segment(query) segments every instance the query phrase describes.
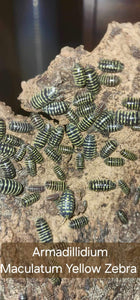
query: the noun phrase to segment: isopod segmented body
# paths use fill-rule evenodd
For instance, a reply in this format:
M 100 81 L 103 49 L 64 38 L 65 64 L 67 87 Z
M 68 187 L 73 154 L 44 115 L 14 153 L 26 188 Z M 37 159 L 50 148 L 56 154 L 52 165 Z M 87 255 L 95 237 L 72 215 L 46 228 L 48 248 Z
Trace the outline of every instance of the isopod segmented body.
M 59 179 L 63 181 L 66 179 L 66 176 L 64 172 L 61 168 L 61 167 L 57 165 L 57 166 L 54 167 L 54 171 L 56 175 L 58 178 Z
M 130 97 L 128 97 L 122 101 L 122 105 L 128 109 L 134 110 L 138 110 L 139 112 L 140 108 L 140 98 Z
M 105 132 L 107 129 L 107 125 L 113 117 L 112 112 L 107 111 L 103 111 L 103 113 L 96 119 L 94 123 L 94 127 L 95 129 L 100 131 L 101 132 Z
M 6 132 L 6 125 L 4 120 L 0 118 L 0 140 L 3 139 L 4 136 Z
M 104 72 L 109 72 L 113 73 L 120 72 L 124 69 L 124 64 L 117 60 L 113 60 L 103 59 L 104 60 L 100 60 L 99 63 L 98 68 Z
M 59 277 L 52 277 L 50 280 L 53 286 L 56 286 L 61 284 L 61 278 Z
M 128 222 L 128 218 L 126 213 L 122 210 L 118 210 L 116 213 L 119 219 L 123 224 L 127 224 Z
M 14 156 L 16 152 L 16 148 L 14 146 L 6 144 L 1 142 L 0 145 L 0 154 L 2 154 L 2 156 L 7 157 L 7 156 L 10 157 Z
M 33 160 L 37 163 L 42 163 L 42 162 L 44 159 L 41 153 L 33 146 L 29 144 L 27 144 L 26 148 L 29 154 Z
M 59 153 L 54 149 L 50 146 L 48 146 L 50 145 L 46 146 L 44 150 L 48 157 L 54 161 L 58 163 L 60 163 L 62 159 L 62 157 L 61 153 Z
M 78 171 L 79 169 L 79 171 L 84 169 L 84 154 L 79 152 L 76 157 L 76 167 Z
M 73 154 L 74 150 L 75 149 L 70 146 L 64 145 L 62 145 L 62 144 L 58 146 L 57 149 L 58 152 L 66 155 L 70 155 Z
M 134 203 L 133 201 L 134 205 L 137 205 L 139 203 L 140 199 L 140 188 L 139 186 L 136 190 L 136 192 L 134 196 Z
M 140 131 L 140 125 L 133 125 L 135 126 L 131 126 L 131 129 L 134 131 Z
M 79 229 L 87 225 L 88 223 L 88 218 L 86 216 L 82 216 L 80 217 L 70 221 L 69 223 L 69 227 L 73 229 Z
M 59 211 L 62 216 L 67 219 L 70 219 L 73 215 L 75 207 L 75 201 L 74 192 L 72 190 L 68 189 L 66 189 L 62 194 L 60 198 L 60 200 L 58 205 Z
M 32 112 L 30 115 L 31 121 L 33 125 L 33 127 L 39 130 L 42 130 L 44 127 L 45 126 L 44 121 L 38 113 L 36 113 Z
M 115 75 L 107 75 L 101 74 L 99 77 L 100 83 L 101 85 L 105 85 L 109 87 L 113 87 L 119 84 L 120 82 L 120 77 L 119 77 Z
M 36 225 L 37 230 L 39 237 L 40 241 L 43 243 L 48 243 L 53 241 L 53 238 L 51 230 L 48 224 L 45 219 L 41 218 L 39 218 L 38 220 L 37 218 Z
M 2 169 L 4 173 L 4 177 L 7 178 L 13 179 L 16 175 L 16 170 L 13 164 L 8 157 L 4 157 L 0 158 L 0 168 Z
M 57 115 L 61 115 L 66 113 L 68 109 L 68 104 L 66 102 L 62 101 L 55 101 L 42 108 L 42 111 L 49 115 L 53 115 L 51 116 Z
M 63 181 L 46 181 L 45 185 L 47 189 L 48 189 L 59 191 L 64 191 L 66 187 L 66 183 Z
M 36 162 L 28 155 L 27 157 L 26 155 L 25 162 L 25 163 L 27 171 L 28 174 L 33 177 L 37 175 Z
M 86 81 L 86 86 L 89 91 L 93 94 L 98 94 L 100 90 L 100 83 L 98 74 L 96 72 L 94 67 L 86 67 L 85 71 Z
M 48 139 L 48 144 L 53 147 L 55 147 L 59 146 L 59 145 L 62 141 L 64 134 L 64 127 L 62 126 L 58 126 L 52 130 L 50 135 Z
M 117 141 L 115 140 L 110 140 L 106 142 L 105 146 L 101 149 L 100 154 L 101 157 L 104 158 L 108 157 L 108 156 L 114 152 L 118 145 Z
M 120 152 L 121 155 L 127 159 L 134 161 L 137 160 L 137 156 L 133 153 L 128 150 L 124 149 L 123 148 Z
M 107 166 L 123 166 L 125 164 L 125 160 L 122 158 L 111 157 L 107 157 L 104 161 Z
M 110 132 L 115 132 L 121 130 L 123 127 L 124 126 L 120 124 L 115 122 L 115 120 L 111 120 L 107 125 L 107 131 Z
M 102 191 L 109 191 L 116 188 L 116 184 L 110 180 L 93 180 L 89 182 L 89 189 L 95 191 L 99 192 Z
M 47 200 L 52 201 L 57 201 L 59 199 L 60 195 L 57 193 L 53 194 L 47 196 Z
M 69 108 L 66 114 L 66 116 L 70 122 L 75 123 L 73 124 L 77 124 L 79 122 L 79 118 L 77 114 L 70 108 Z
M 21 161 L 24 157 L 26 153 L 26 145 L 24 144 L 22 144 L 18 151 L 15 153 L 14 157 L 13 157 L 16 162 Z
M 0 178 L 0 193 L 4 194 L 8 194 L 15 195 L 15 196 L 21 194 L 23 191 L 23 185 L 19 182 L 15 181 L 17 180 L 11 179 Z
M 83 145 L 83 152 L 85 160 L 92 160 L 93 158 L 97 156 L 97 145 L 95 140 L 95 136 L 93 135 L 87 135 L 85 138 Z
M 46 87 L 45 89 L 41 90 L 39 94 L 36 94 L 36 95 L 32 97 L 31 101 L 31 105 L 35 108 L 37 109 L 41 108 L 45 106 L 51 101 L 52 101 L 56 98 L 57 94 L 57 89 L 54 87 Z
M 132 112 L 118 110 L 118 111 L 115 112 L 115 116 L 113 117 L 115 121 L 116 122 L 122 125 L 126 125 L 130 126 L 137 125 L 139 123 L 140 119 L 140 113 L 136 111 L 135 112 L 131 111 Z
M 76 63 L 73 69 L 73 76 L 75 85 L 79 87 L 84 87 L 86 83 L 85 74 L 85 70 L 83 66 L 81 64 L 77 63 Z
M 89 103 L 82 105 L 77 108 L 76 113 L 78 116 L 86 116 L 94 112 L 95 108 L 95 104 L 93 103 Z
M 9 128 L 11 131 L 23 133 L 28 133 L 32 131 L 33 130 L 33 126 L 29 123 L 25 122 L 11 121 L 9 124 Z
M 78 146 L 82 145 L 84 140 L 83 137 L 79 131 L 76 125 L 72 123 L 70 123 L 66 125 L 66 132 L 70 140 L 73 145 Z
M 94 123 L 95 119 L 94 113 L 93 113 L 89 115 L 84 118 L 79 122 L 77 126 L 80 132 L 81 131 L 85 131 Z
M 29 194 L 24 196 L 21 200 L 23 206 L 26 207 L 31 205 L 36 202 L 40 199 L 40 194 L 38 193 L 32 193 L 34 194 Z
M 126 195 L 128 195 L 130 193 L 130 189 L 124 180 L 119 180 L 118 183 L 119 186 Z
M 35 193 L 33 192 L 37 193 L 41 193 L 45 191 L 45 186 L 43 185 L 44 186 L 40 185 L 29 185 L 31 186 L 27 186 L 26 189 L 30 192 L 32 192 Z
M 80 93 L 77 93 L 74 98 L 73 103 L 74 106 L 80 106 L 84 104 L 90 103 L 94 103 L 93 102 L 95 98 L 95 97 L 92 93 L 88 92 L 84 92 Z
M 52 128 L 50 124 L 48 124 L 50 123 L 46 124 L 44 128 L 40 131 L 39 132 L 36 137 L 34 141 L 34 146 L 39 149 L 43 148 L 46 144 L 51 133 L 51 128 Z
M 3 142 L 7 144 L 14 145 L 12 146 L 17 146 L 17 147 L 22 145 L 24 142 L 22 139 L 16 136 L 10 134 L 6 134 L 4 137 Z

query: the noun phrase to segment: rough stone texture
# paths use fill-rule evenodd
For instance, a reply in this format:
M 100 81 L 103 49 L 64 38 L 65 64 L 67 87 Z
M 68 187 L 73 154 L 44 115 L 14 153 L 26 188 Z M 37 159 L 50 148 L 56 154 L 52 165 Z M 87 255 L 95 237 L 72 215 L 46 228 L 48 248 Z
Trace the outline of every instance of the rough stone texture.
M 79 174 L 75 169 L 75 160 L 76 152 L 72 157 L 63 156 L 62 168 L 65 169 L 67 176 L 67 184 L 75 192 L 76 204 L 75 216 L 79 214 L 82 210 L 81 206 L 82 200 L 88 200 L 88 207 L 85 213 L 89 218 L 89 224 L 81 230 L 71 230 L 68 226 L 68 221 L 63 224 L 63 218 L 57 214 L 57 208 L 46 200 L 46 196 L 53 192 L 47 191 L 41 194 L 41 199 L 36 203 L 28 208 L 23 208 L 20 202 L 21 196 L 15 197 L 1 195 L 0 204 L 2 214 L 0 238 L 4 242 L 30 242 L 38 241 L 38 237 L 35 226 L 35 220 L 41 216 L 47 220 L 53 232 L 54 242 L 62 241 L 97 242 L 139 242 L 138 221 L 139 216 L 138 207 L 133 205 L 133 200 L 135 188 L 139 185 L 139 174 L 138 169 L 139 165 L 139 161 L 133 162 L 126 160 L 124 167 L 113 168 L 106 166 L 99 156 L 91 162 L 86 161 L 83 173 Z M 88 64 L 95 66 L 99 75 L 101 72 L 97 69 L 99 59 L 117 59 L 124 63 L 125 67 L 123 72 L 118 74 L 121 78 L 121 82 L 119 86 L 112 88 L 103 87 L 97 97 L 96 104 L 104 100 L 109 110 L 116 110 L 122 108 L 121 103 L 122 99 L 129 95 L 139 97 L 140 80 L 140 23 L 133 24 L 129 23 L 120 24 L 116 22 L 112 22 L 108 27 L 106 34 L 98 46 L 91 53 L 84 50 L 83 45 L 75 49 L 68 47 L 63 48 L 60 53 L 51 63 L 47 71 L 40 75 L 21 84 L 23 90 L 19 97 L 23 109 L 27 111 L 35 111 L 30 104 L 30 98 L 46 86 L 54 85 L 59 89 L 60 96 L 71 103 L 75 93 L 79 90 L 74 85 L 72 74 L 72 68 L 78 60 L 84 67 Z M 44 281 L 32 279 L 18 280 L 8 279 L 1 281 L 1 299 L 10 300 L 14 300 L 18 299 L 18 295 L 26 289 L 29 299 L 53 299 L 51 300 L 64 299 L 70 300 L 75 299 L 108 299 L 121 300 L 131 299 L 138 300 L 139 294 L 139 279 L 112 279 L 108 280 L 86 279 L 63 279 L 60 287 L 53 288 L 48 279 Z M 53 170 L 54 163 L 46 157 L 45 153 L 41 150 L 45 160 L 43 164 L 38 165 L 38 175 L 34 178 L 30 178 L 26 173 L 23 162 L 18 163 L 14 163 L 17 170 L 17 179 L 21 181 L 26 186 L 32 184 L 42 184 L 47 180 L 57 180 Z M 99 179 L 101 178 L 108 178 L 117 183 L 118 179 L 124 179 L 131 186 L 131 193 L 129 197 L 125 196 L 118 186 L 114 191 L 99 194 L 88 190 L 88 181 L 92 179 Z M 131 128 L 125 127 L 122 131 L 110 134 L 111 139 L 117 139 L 119 145 L 116 151 L 111 155 L 117 157 L 121 149 L 125 148 L 136 153 L 139 157 L 139 145 L 138 143 L 139 133 L 131 130 Z M 1 103 L 0 117 L 5 118 L 8 129 L 8 122 L 13 119 L 18 120 L 28 120 L 28 117 L 19 116 L 15 116 L 10 108 Z M 128 225 L 122 225 L 116 216 L 116 209 L 125 209 L 128 215 L 129 219 Z M 98 133 L 94 133 L 97 143 L 98 153 L 107 139 Z M 36 134 L 36 130 L 32 135 L 15 134 L 24 138 L 26 142 L 31 142 Z M 62 126 L 69 122 L 64 115 L 56 118 Z M 62 144 L 70 144 L 66 133 Z M 49 120 L 44 117 L 47 122 L 54 124 L 54 120 Z M 87 134 L 83 132 L 83 137 Z M 14 134 L 7 130 L 8 133 Z

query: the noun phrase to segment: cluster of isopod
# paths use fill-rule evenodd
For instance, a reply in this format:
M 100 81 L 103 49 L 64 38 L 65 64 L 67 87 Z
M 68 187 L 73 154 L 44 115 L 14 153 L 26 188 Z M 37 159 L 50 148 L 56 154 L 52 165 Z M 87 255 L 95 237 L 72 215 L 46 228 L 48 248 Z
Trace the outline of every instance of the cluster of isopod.
M 88 224 L 88 219 L 85 215 L 72 219 L 75 208 L 75 198 L 74 193 L 67 185 L 65 172 L 60 166 L 63 155 L 72 155 L 76 152 L 76 168 L 80 173 L 84 169 L 86 160 L 92 160 L 98 158 L 97 147 L 97 143 L 93 132 L 97 131 L 105 137 L 109 137 L 110 132 L 116 132 L 123 129 L 123 126 L 128 126 L 135 130 L 140 130 L 140 98 L 129 97 L 122 101 L 122 105 L 130 110 L 121 110 L 114 112 L 108 111 L 104 102 L 97 105 L 95 103 L 96 98 L 101 89 L 102 84 L 112 88 L 120 83 L 120 78 L 115 74 L 108 75 L 103 72 L 112 73 L 121 72 L 125 66 L 120 61 L 114 60 L 101 60 L 99 63 L 99 69 L 104 73 L 99 75 L 93 66 L 87 66 L 84 68 L 81 64 L 76 63 L 72 71 L 75 86 L 84 89 L 76 94 L 71 106 L 67 101 L 60 101 L 58 90 L 54 87 L 48 87 L 44 89 L 38 94 L 32 97 L 30 103 L 33 108 L 38 109 L 50 116 L 65 115 L 69 122 L 66 126 L 62 126 L 58 125 L 54 127 L 49 123 L 44 123 L 44 120 L 38 112 L 31 112 L 30 118 L 32 123 L 12 121 L 9 124 L 9 130 L 19 133 L 26 133 L 30 134 L 35 128 L 38 132 L 32 145 L 14 135 L 6 134 L 6 127 L 4 119 L 0 119 L 0 167 L 3 175 L 0 179 L 0 192 L 4 194 L 19 195 L 24 191 L 24 187 L 21 183 L 14 179 L 16 176 L 16 169 L 13 162 L 24 161 L 27 174 L 32 177 L 37 176 L 37 169 L 36 165 L 43 162 L 44 158 L 40 151 L 42 148 L 45 155 L 55 163 L 54 168 L 54 172 L 59 180 L 57 181 L 46 181 L 43 186 L 33 185 L 26 187 L 27 193 L 22 197 L 21 202 L 24 207 L 31 205 L 40 199 L 40 194 L 47 189 L 63 192 L 60 197 L 59 194 L 53 194 L 47 197 L 48 201 L 53 200 L 57 207 L 61 216 L 65 219 L 69 219 L 69 227 L 73 229 L 78 229 Z M 124 165 L 125 159 L 135 161 L 138 157 L 128 149 L 123 149 L 119 152 L 122 157 L 113 157 L 109 156 L 116 150 L 118 144 L 117 140 L 108 140 L 100 151 L 100 157 L 104 159 L 104 163 L 108 166 L 115 167 L 120 167 Z M 53 242 L 53 237 L 52 232 L 46 220 L 41 217 L 36 221 L 36 227 L 40 241 L 44 243 Z M 109 191 L 116 188 L 116 183 L 108 179 L 95 179 L 90 181 L 88 187 L 90 190 L 100 192 Z M 123 179 L 119 179 L 118 185 L 126 196 L 130 193 L 130 188 Z M 117 214 L 120 221 L 124 224 L 128 224 L 128 218 L 125 211 L 118 209 Z M 139 202 L 140 192 L 140 188 L 137 188 L 134 201 L 134 205 Z M 62 143 L 65 133 L 71 142 L 71 146 Z M 61 283 L 61 278 L 52 278 L 52 282 L 55 286 Z M 85 138 L 82 133 L 87 131 Z M 85 211 L 87 204 L 84 200 Z

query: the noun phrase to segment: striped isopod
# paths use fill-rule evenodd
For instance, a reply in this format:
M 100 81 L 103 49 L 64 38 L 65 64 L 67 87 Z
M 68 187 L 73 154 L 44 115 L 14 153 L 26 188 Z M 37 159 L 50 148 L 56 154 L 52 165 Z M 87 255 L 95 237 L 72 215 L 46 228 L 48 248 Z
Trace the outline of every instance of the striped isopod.
M 73 76 L 75 85 L 79 87 L 84 87 L 86 83 L 85 74 L 85 70 L 83 66 L 81 64 L 77 63 L 74 65 L 73 72 Z
M 52 127 L 49 123 L 45 125 L 44 129 L 43 129 L 40 131 L 39 132 L 36 137 L 34 141 L 34 146 L 39 149 L 43 148 L 46 144 L 51 133 L 51 129 Z
M 33 127 L 39 130 L 42 130 L 44 127 L 45 126 L 44 121 L 38 113 L 36 113 L 32 112 L 30 115 L 31 121 L 33 125 Z
M 101 157 L 104 158 L 108 157 L 108 156 L 114 152 L 118 145 L 117 141 L 115 140 L 110 140 L 106 142 L 105 146 L 101 149 L 100 154 Z
M 113 60 L 103 59 L 104 60 L 100 60 L 99 63 L 98 68 L 104 72 L 109 72 L 113 73 L 120 72 L 124 69 L 124 64 L 117 60 Z
M 75 201 L 74 192 L 72 190 L 68 189 L 66 189 L 62 194 L 60 198 L 60 200 L 58 205 L 59 211 L 62 216 L 67 219 L 70 219 L 73 215 L 75 207 Z
M 100 83 L 98 74 L 96 72 L 94 67 L 86 67 L 85 71 L 86 81 L 86 86 L 89 91 L 93 94 L 98 94 L 100 90 Z
M 107 75 L 101 74 L 99 77 L 100 83 L 101 85 L 105 85 L 109 87 L 113 87 L 119 84 L 120 82 L 120 77 L 115 75 Z
M 8 194 L 15 195 L 15 196 L 21 194 L 23 191 L 23 185 L 19 182 L 15 181 L 17 180 L 11 179 L 0 178 L 0 193 L 4 194 Z
M 70 122 L 75 123 L 73 124 L 77 124 L 79 122 L 79 118 L 77 114 L 70 108 L 69 108 L 66 114 L 66 116 Z
M 111 157 L 107 157 L 104 161 L 107 166 L 123 166 L 125 164 L 125 160 L 122 158 Z
M 8 157 L 4 157 L 0 158 L 0 168 L 2 169 L 4 173 L 4 177 L 7 178 L 13 179 L 16 175 L 16 170 L 13 164 Z
M 101 133 L 106 131 L 107 129 L 107 125 L 110 121 L 112 118 L 113 117 L 112 112 L 107 111 L 103 111 L 103 113 L 95 120 L 94 125 L 95 129 L 100 131 Z
M 64 134 L 64 127 L 62 126 L 58 126 L 52 130 L 50 135 L 48 139 L 48 144 L 53 147 L 55 147 L 59 146 L 59 145 L 62 141 Z
M 48 224 L 45 219 L 41 218 L 39 218 L 38 220 L 37 218 L 36 225 L 37 230 L 39 237 L 40 241 L 43 243 L 48 243 L 53 241 L 53 238 L 51 230 Z
M 61 284 L 61 278 L 59 277 L 52 277 L 50 280 L 53 286 L 56 286 Z
M 92 93 L 88 92 L 84 92 L 80 93 L 77 93 L 74 98 L 73 103 L 74 106 L 80 106 L 84 104 L 90 103 L 94 101 L 95 97 Z
M 140 131 L 140 125 L 133 125 L 135 126 L 131 126 L 131 129 L 134 131 Z
M 23 206 L 26 207 L 31 205 L 38 201 L 40 198 L 40 194 L 38 193 L 35 193 L 31 194 L 26 194 L 21 200 Z
M 88 223 L 88 218 L 86 216 L 82 216 L 80 217 L 70 221 L 69 223 L 69 227 L 73 229 L 79 229 L 87 225 Z
M 54 166 L 54 171 L 56 175 L 58 178 L 58 179 L 62 180 L 62 181 L 66 179 L 66 176 L 64 172 L 61 168 L 61 167 L 57 165 L 58 166 Z
M 139 203 L 140 197 L 140 188 L 139 186 L 136 190 L 136 192 L 134 196 L 134 203 L 133 201 L 134 205 L 137 205 Z
M 33 177 L 37 175 L 36 162 L 28 155 L 27 157 L 26 155 L 25 162 L 25 163 L 27 171 L 28 174 Z
M 115 120 L 111 120 L 107 125 L 107 131 L 110 132 L 115 132 L 121 130 L 123 127 L 124 126 L 120 124 L 115 122 Z
M 37 163 L 42 163 L 42 162 L 44 159 L 41 153 L 33 146 L 29 144 L 27 144 L 26 148 L 29 154 L 33 160 Z
M 89 189 L 92 190 L 99 192 L 102 191 L 109 191 L 116 188 L 116 184 L 110 180 L 93 180 L 89 182 Z
M 33 126 L 29 123 L 25 122 L 11 121 L 9 124 L 9 128 L 11 131 L 23 133 L 28 133 L 33 130 Z
M 118 110 L 118 112 L 117 110 L 114 117 L 113 117 L 115 121 L 116 122 L 122 125 L 126 125 L 130 126 L 137 125 L 139 123 L 140 119 L 140 113 L 136 111 L 137 112 L 130 111 L 132 112 Z
M 22 145 L 24 142 L 22 139 L 16 136 L 10 134 L 6 134 L 4 137 L 3 142 L 7 144 L 14 145 L 12 146 L 17 146 L 17 147 Z
M 16 152 L 16 148 L 14 146 L 6 144 L 1 142 L 0 145 L 0 154 L 2 154 L 2 156 L 7 157 L 7 156 L 10 157 L 14 156 Z
M 93 135 L 87 135 L 84 140 L 83 147 L 83 152 L 85 160 L 91 160 L 95 157 L 97 156 L 97 145 L 95 140 L 95 136 Z
M 3 139 L 4 136 L 6 132 L 6 125 L 4 120 L 0 118 L 0 140 Z
M 42 111 L 49 115 L 53 115 L 51 116 L 57 115 L 61 115 L 66 113 L 68 109 L 68 104 L 66 102 L 62 101 L 55 101 L 42 108 Z
M 20 300 L 28 300 L 27 294 L 20 294 L 19 299 Z
M 64 191 L 66 187 L 66 183 L 63 181 L 46 181 L 45 185 L 47 189 L 48 189 L 59 191 Z
M 91 114 L 87 116 L 84 117 L 86 118 L 84 118 L 79 122 L 77 126 L 80 132 L 81 131 L 85 131 L 94 123 L 95 119 L 94 113 Z
M 36 94 L 36 95 L 32 97 L 31 102 L 30 102 L 33 107 L 37 109 L 41 108 L 47 105 L 50 101 L 54 101 L 55 97 L 56 99 L 57 93 L 57 89 L 54 87 L 46 87 L 45 89 L 41 90 L 39 94 Z
M 127 195 L 130 193 L 130 189 L 124 180 L 119 180 L 118 183 L 119 186 L 123 192 Z
M 122 210 L 118 210 L 116 213 L 119 219 L 123 224 L 127 224 L 128 222 L 128 218 L 126 213 L 124 213 L 126 212 Z
M 139 112 L 140 108 L 140 98 L 130 97 L 128 97 L 122 101 L 122 105 L 128 109 L 134 110 L 138 110 Z
M 70 140 L 73 145 L 78 146 L 82 145 L 84 140 L 83 137 L 79 131 L 76 125 L 72 123 L 70 123 L 66 125 L 66 132 Z
M 84 154 L 79 152 L 78 154 L 77 152 L 76 161 L 76 167 L 78 171 L 79 169 L 79 171 L 84 169 L 85 165 L 84 164 Z
M 86 116 L 94 112 L 95 108 L 95 104 L 93 103 L 90 103 L 82 105 L 77 108 L 76 113 L 78 116 Z
M 128 150 L 124 149 L 123 148 L 120 152 L 121 155 L 127 159 L 134 161 L 138 159 L 137 158 L 136 154 L 133 153 Z
M 35 193 L 33 192 L 37 193 L 41 193 L 45 191 L 45 186 L 43 185 L 29 185 L 31 186 L 27 186 L 26 189 L 30 192 L 32 192 Z
M 21 161 L 24 157 L 26 153 L 26 145 L 24 144 L 22 144 L 18 151 L 15 153 L 14 157 L 13 157 L 16 162 Z
M 48 146 L 50 145 L 46 146 L 44 150 L 48 157 L 54 161 L 58 163 L 60 163 L 62 159 L 62 157 L 61 153 L 59 153 L 54 149 L 50 146 Z
M 74 150 L 74 148 L 70 146 L 64 145 L 63 146 L 62 144 L 58 146 L 57 149 L 58 152 L 66 155 L 70 155 L 73 154 Z

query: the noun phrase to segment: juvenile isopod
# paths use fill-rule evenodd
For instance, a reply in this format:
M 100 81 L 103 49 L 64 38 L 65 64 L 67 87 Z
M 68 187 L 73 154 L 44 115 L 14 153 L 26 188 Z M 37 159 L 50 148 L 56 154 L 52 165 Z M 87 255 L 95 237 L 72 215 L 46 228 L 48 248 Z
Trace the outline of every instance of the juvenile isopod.
M 128 151 L 130 150 L 122 149 L 120 152 L 121 155 L 127 159 L 134 161 L 138 159 L 137 158 L 136 154 L 133 154 L 135 153 Z
M 99 77 L 100 83 L 101 85 L 105 85 L 109 87 L 113 87 L 118 85 L 120 82 L 120 77 L 115 75 L 107 75 L 101 74 Z
M 66 185 L 64 181 L 46 181 L 45 185 L 47 189 L 48 189 L 59 191 L 64 191 L 66 187 Z
M 107 166 L 123 166 L 125 164 L 125 160 L 122 158 L 111 157 L 107 157 L 104 161 Z
M 89 189 L 95 191 L 99 192 L 102 191 L 109 191 L 116 188 L 116 184 L 110 180 L 91 180 L 89 183 Z
M 103 59 L 104 60 L 100 60 L 99 63 L 98 68 L 104 72 L 113 72 L 111 73 L 121 72 L 124 68 L 124 64 L 117 60 L 113 60 Z

